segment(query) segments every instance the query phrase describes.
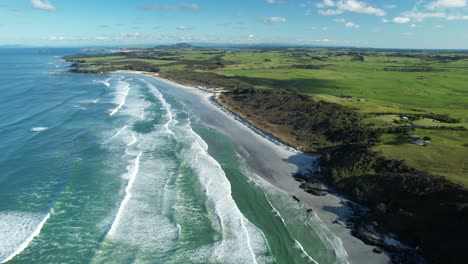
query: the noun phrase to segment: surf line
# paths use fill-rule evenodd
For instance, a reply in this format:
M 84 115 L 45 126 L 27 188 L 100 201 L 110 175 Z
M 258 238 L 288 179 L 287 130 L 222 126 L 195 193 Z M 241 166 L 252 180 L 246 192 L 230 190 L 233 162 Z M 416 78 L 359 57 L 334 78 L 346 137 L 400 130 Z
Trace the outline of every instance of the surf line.
M 122 99 L 116 108 L 113 109 L 109 115 L 109 116 L 113 116 L 114 115 L 125 105 L 126 99 L 128 95 L 130 90 L 130 86 L 129 83 L 124 82 L 120 82 L 125 84 L 125 91 Z
M 39 224 L 36 228 L 26 240 L 22 243 L 20 245 L 14 252 L 4 259 L 0 261 L 0 263 L 5 263 L 11 260 L 16 256 L 26 249 L 33 240 L 33 239 L 39 235 L 43 227 L 50 217 L 50 211 Z
M 131 142 L 127 144 L 127 146 L 131 146 L 137 142 L 137 137 L 136 139 L 135 135 L 133 131 L 131 133 L 132 137 L 132 141 Z
M 141 82 L 142 80 L 152 92 L 155 97 L 161 102 L 163 106 L 166 111 L 166 116 L 168 120 L 164 125 L 164 127 L 168 133 L 174 136 L 175 136 L 175 134 L 169 127 L 172 122 L 175 121 L 174 115 L 171 110 L 172 106 L 166 101 L 162 93 L 153 85 L 147 81 L 143 79 L 140 78 Z
M 109 87 L 110 87 L 110 80 L 112 80 L 112 78 L 109 78 L 104 81 L 103 82 L 104 86 Z
M 129 126 L 126 125 L 124 126 L 117 131 L 110 139 L 113 139 L 119 135 L 121 135 L 119 134 Z
M 193 141 L 192 144 L 192 149 L 197 151 L 194 155 L 194 164 L 198 164 L 198 158 L 201 157 L 206 158 L 207 160 L 221 177 L 226 185 L 226 189 L 221 192 L 228 194 L 226 202 L 222 202 L 223 198 L 220 196 L 218 191 L 211 192 L 211 188 L 218 189 L 218 186 L 212 184 L 215 182 L 220 183 L 212 180 L 214 179 L 203 174 L 197 173 L 200 181 L 205 188 L 206 196 L 215 204 L 214 209 L 220 223 L 220 230 L 223 234 L 223 238 L 218 248 L 214 252 L 215 257 L 222 260 L 224 253 L 230 248 L 226 248 L 225 244 L 226 240 L 224 239 L 227 228 L 232 227 L 235 222 L 239 221 L 242 231 L 245 236 L 245 240 L 247 248 L 250 253 L 252 259 L 252 263 L 257 264 L 257 258 L 251 243 L 251 238 L 248 230 L 246 226 L 248 219 L 242 214 L 232 198 L 231 185 L 226 175 L 221 166 L 208 152 L 208 144 L 192 129 L 190 120 L 187 126 L 187 130 Z M 224 206 L 233 206 L 232 215 L 223 216 L 220 202 L 228 204 Z M 239 236 L 236 236 L 238 240 L 243 238 Z
M 295 242 L 295 246 L 311 261 L 316 264 L 320 264 L 310 256 L 305 250 L 300 242 L 295 239 L 291 237 L 294 241 Z M 264 193 L 266 199 L 268 203 L 271 207 L 272 208 L 274 213 L 279 217 L 285 227 L 286 229 L 287 227 L 284 219 L 279 212 L 273 205 L 269 199 L 266 193 Z
M 125 189 L 125 194 L 124 198 L 120 204 L 119 208 L 115 217 L 114 221 L 111 226 L 108 233 L 109 235 L 113 235 L 115 231 L 116 225 L 117 227 L 119 223 L 122 216 L 122 214 L 125 209 L 128 202 L 132 196 L 131 194 L 131 190 L 133 186 L 136 177 L 139 171 L 140 161 L 140 159 L 142 155 L 142 150 L 134 160 L 133 164 L 128 167 L 127 176 L 128 174 L 128 181 L 127 185 Z

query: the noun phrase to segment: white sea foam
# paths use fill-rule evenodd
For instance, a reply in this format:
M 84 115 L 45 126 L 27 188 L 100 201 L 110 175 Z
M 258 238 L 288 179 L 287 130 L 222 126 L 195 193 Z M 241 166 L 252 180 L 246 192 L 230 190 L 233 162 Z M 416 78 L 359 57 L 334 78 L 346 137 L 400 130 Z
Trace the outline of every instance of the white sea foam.
M 103 81 L 104 86 L 109 87 L 110 87 L 110 80 L 112 80 L 112 78 L 109 78 Z
M 243 216 L 233 199 L 231 195 L 231 186 L 226 176 L 219 163 L 210 156 L 207 151 L 208 147 L 198 134 L 196 134 L 189 125 L 182 129 L 187 132 L 192 143 L 190 149 L 185 151 L 185 159 L 190 161 L 190 164 L 197 174 L 207 197 L 212 205 L 216 218 L 211 221 L 219 221 L 219 226 L 213 226 L 223 235 L 221 243 L 215 245 L 214 252 L 214 257 L 217 262 L 238 263 L 257 263 L 257 256 L 263 254 L 268 250 L 262 233 Z
M 305 257 L 314 263 L 318 264 L 318 262 L 309 255 L 305 250 L 300 242 L 296 240 L 293 241 L 295 241 L 295 245 L 294 246 L 299 250 L 300 250 L 304 257 Z M 268 198 L 267 194 L 265 192 L 265 197 L 275 215 L 277 215 L 280 219 L 285 227 L 286 227 L 286 223 L 284 219 L 279 212 L 273 205 L 269 199 Z
M 119 81 L 117 87 L 116 86 L 117 91 L 116 96 L 116 101 L 118 104 L 118 106 L 111 111 L 109 115 L 112 116 L 114 115 L 125 105 L 126 99 L 128 95 L 130 90 L 130 86 L 129 83 L 121 81 Z
M 45 217 L 37 214 L 20 212 L 0 212 L 0 263 L 5 263 L 9 261 L 26 249 L 33 239 L 39 235 L 43 227 L 49 218 L 51 213 L 47 213 Z
M 297 240 L 293 240 L 295 241 L 295 247 L 301 251 L 304 257 L 305 257 L 311 261 L 312 262 L 316 264 L 320 264 L 310 256 L 304 249 L 301 243 L 300 244 Z
M 141 155 L 142 157 L 142 153 L 140 150 L 140 152 L 134 160 L 132 164 L 127 167 L 127 173 L 123 176 L 127 181 L 128 179 L 127 185 L 125 189 L 125 194 L 124 198 L 120 204 L 114 220 L 109 230 L 108 234 L 111 236 L 113 235 L 116 228 L 118 226 L 123 213 L 126 208 L 128 201 L 130 200 L 132 196 L 131 191 L 136 177 L 139 171 L 140 161 Z
M 178 236 L 177 234 L 177 238 L 180 238 L 181 237 L 182 227 L 178 224 L 176 224 L 177 232 Z
M 30 131 L 35 132 L 40 132 L 44 131 L 48 129 L 48 127 L 35 127 L 30 129 L 32 130 Z
M 201 247 L 189 255 L 190 259 L 199 259 L 203 262 L 210 261 L 226 263 L 255 263 L 264 261 L 268 247 L 263 233 L 259 230 L 243 216 L 233 199 L 231 195 L 231 185 L 219 163 L 208 154 L 208 146 L 202 138 L 192 130 L 189 120 L 181 126 L 174 126 L 178 123 L 175 119 L 176 115 L 170 105 L 159 90 L 148 82 L 142 80 L 150 91 L 161 103 L 166 113 L 167 121 L 161 132 L 165 131 L 173 135 L 176 140 L 186 146 L 181 153 L 181 157 L 197 175 L 207 197 L 211 213 L 212 227 L 222 234 L 222 238 L 208 248 Z M 155 244 L 162 251 L 169 250 L 172 244 L 180 238 L 183 228 L 177 224 L 172 224 L 165 218 L 160 215 L 153 215 L 150 221 L 158 223 L 158 231 L 146 228 L 148 233 L 152 233 L 151 238 L 147 235 L 140 239 L 136 239 L 141 232 L 137 230 L 127 233 L 136 228 L 134 221 L 122 219 L 122 229 L 109 236 L 114 239 L 118 239 L 117 236 L 124 238 L 122 234 L 126 234 L 124 242 L 133 244 L 135 240 L 144 240 L 144 244 L 138 247 L 146 247 L 151 244 L 154 251 Z M 146 209 L 149 205 L 143 202 L 148 199 L 142 193 L 147 187 L 157 183 L 153 180 L 150 184 L 149 180 L 157 176 L 161 166 L 165 167 L 166 172 L 160 176 L 166 183 L 168 175 L 163 176 L 171 171 L 167 162 L 148 157 L 142 166 L 141 173 L 134 187 L 138 189 L 138 198 L 132 198 L 124 217 L 134 219 L 138 217 L 138 222 L 148 217 Z M 141 145 L 147 147 L 155 144 L 149 142 L 160 136 L 160 130 L 144 137 Z M 162 212 L 164 216 L 166 206 L 171 206 L 172 198 L 166 198 L 162 193 Z M 163 184 L 158 187 L 163 189 L 168 186 Z M 155 165 L 157 170 L 150 167 Z M 170 191 L 173 195 L 178 192 Z M 152 174 L 146 175 L 149 170 Z M 179 212 L 188 212 L 184 209 Z M 161 138 L 166 143 L 167 139 Z M 148 226 L 146 220 L 144 226 Z M 124 228 L 123 222 L 127 223 Z
M 306 224 L 306 228 L 313 229 L 318 236 L 319 236 L 320 240 L 332 247 L 336 255 L 337 259 L 337 263 L 341 263 L 348 264 L 350 263 L 349 257 L 344 247 L 341 239 L 332 233 L 315 212 L 311 212 L 311 217 L 307 217 L 307 219 L 303 219 L 300 221 L 302 224 Z M 258 175 L 254 181 L 260 186 L 277 194 L 286 197 L 290 201 L 289 195 L 278 189 L 273 186 L 264 180 Z M 305 257 L 309 258 L 315 262 L 313 263 L 317 263 L 305 250 L 300 242 L 296 240 L 295 247 L 301 251 Z M 266 199 L 272 208 L 274 213 L 278 215 L 285 226 L 286 226 L 286 222 L 279 212 L 273 205 L 269 199 L 266 193 L 265 194 Z M 306 210 L 303 208 L 299 208 L 298 204 L 294 201 L 294 206 L 297 207 L 297 213 L 302 213 Z
M 135 136 L 134 132 L 131 132 L 132 140 L 132 141 L 127 144 L 127 146 L 131 146 L 137 142 L 137 138 Z
M 145 83 L 152 93 L 162 104 L 166 112 L 166 116 L 168 120 L 164 125 L 164 127 L 168 133 L 169 133 L 174 136 L 175 135 L 173 131 L 168 127 L 172 124 L 173 124 L 177 123 L 175 115 L 172 113 L 172 109 L 171 105 L 167 102 L 162 94 L 155 86 L 148 82 L 143 79 L 139 79 Z
M 118 139 L 105 146 L 112 148 L 125 145 L 125 156 L 130 157 L 127 171 L 122 177 L 128 181 L 122 201 L 118 206 L 107 236 L 104 243 L 110 245 L 125 245 L 128 249 L 137 252 L 135 259 L 140 260 L 140 256 L 152 255 L 156 260 L 159 255 L 174 249 L 175 244 L 180 236 L 182 227 L 179 227 L 165 215 L 166 208 L 173 208 L 173 204 L 168 204 L 162 199 L 164 184 L 174 166 L 171 160 L 161 156 L 156 152 L 169 147 L 164 131 L 156 131 L 143 135 L 134 134 L 139 142 L 127 147 L 132 132 L 128 129 L 123 129 Z M 114 252 L 109 247 L 103 246 L 94 259 L 92 263 L 106 263 Z M 144 153 L 139 162 L 134 158 L 138 152 Z M 132 97 L 129 105 L 138 105 L 131 100 L 139 97 Z M 174 190 L 169 193 L 175 195 Z
M 342 240 L 331 232 L 328 228 L 318 216 L 315 212 L 312 212 L 312 217 L 310 217 L 308 223 L 310 228 L 314 228 L 314 229 L 319 236 L 322 241 L 328 241 L 334 250 L 339 263 L 349 264 L 350 262 L 348 254 L 345 249 Z
M 117 131 L 110 139 L 113 139 L 120 135 L 122 131 L 126 129 L 126 128 L 129 126 L 125 125 Z

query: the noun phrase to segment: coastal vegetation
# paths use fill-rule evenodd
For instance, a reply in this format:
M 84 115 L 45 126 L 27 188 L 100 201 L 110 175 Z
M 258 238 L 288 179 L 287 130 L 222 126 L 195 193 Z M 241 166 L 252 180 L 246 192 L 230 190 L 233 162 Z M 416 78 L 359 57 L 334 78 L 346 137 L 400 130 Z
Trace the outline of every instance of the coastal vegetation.
M 73 71 L 84 73 L 104 73 L 116 70 L 137 70 L 157 73 L 161 76 L 181 83 L 220 89 L 224 91 L 217 99 L 217 103 L 246 119 L 253 124 L 289 144 L 308 152 L 321 153 L 321 170 L 317 177 L 371 209 L 358 222 L 353 231 L 359 234 L 362 227 L 375 221 L 384 232 L 394 233 L 405 242 L 420 249 L 432 263 L 459 263 L 464 261 L 464 253 L 468 244 L 468 190 L 468 113 L 468 53 L 451 51 L 417 51 L 350 49 L 249 47 L 228 50 L 197 48 L 187 45 L 178 45 L 136 50 L 102 55 L 78 55 L 65 58 L 73 64 Z M 314 185 L 310 177 L 302 176 L 303 185 Z M 397 261 L 411 263 L 410 259 L 393 259 Z

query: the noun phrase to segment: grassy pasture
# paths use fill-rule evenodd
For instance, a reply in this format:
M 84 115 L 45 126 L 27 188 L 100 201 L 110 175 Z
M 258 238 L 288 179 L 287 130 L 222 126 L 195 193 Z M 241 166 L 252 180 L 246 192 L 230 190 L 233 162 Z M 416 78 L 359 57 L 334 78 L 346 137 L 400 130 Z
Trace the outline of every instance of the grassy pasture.
M 228 51 L 199 49 L 139 50 L 125 54 L 121 53 L 103 56 L 77 57 L 81 62 L 81 66 L 97 72 L 127 67 L 134 64 L 149 65 L 164 73 L 173 71 L 208 72 L 237 79 L 260 89 L 269 89 L 273 88 L 290 89 L 309 95 L 315 100 L 335 103 L 350 107 L 366 115 L 365 122 L 379 128 L 396 127 L 402 116 L 410 114 L 446 114 L 453 118 L 461 119 L 458 124 L 445 123 L 426 117 L 410 121 L 417 129 L 410 133 L 431 137 L 433 142 L 430 146 L 422 147 L 409 143 L 409 136 L 403 137 L 392 134 L 383 135 L 381 144 L 374 148 L 390 158 L 404 160 L 416 168 L 442 175 L 456 182 L 468 185 L 468 174 L 466 162 L 468 158 L 468 132 L 448 129 L 454 127 L 468 127 L 468 53 L 458 52 L 414 51 L 393 51 L 308 48 L 265 50 L 258 49 L 235 51 Z

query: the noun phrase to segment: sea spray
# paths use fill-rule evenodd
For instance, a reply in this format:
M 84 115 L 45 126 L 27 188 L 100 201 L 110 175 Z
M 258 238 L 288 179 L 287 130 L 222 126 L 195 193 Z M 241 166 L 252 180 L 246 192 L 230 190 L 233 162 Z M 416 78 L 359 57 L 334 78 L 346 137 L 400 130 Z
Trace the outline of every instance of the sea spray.
M 266 243 L 263 241 L 263 237 L 260 233 L 252 234 L 256 231 L 253 226 L 242 214 L 235 203 L 231 195 L 231 187 L 221 167 L 208 153 L 207 145 L 205 141 L 189 127 L 186 127 L 192 142 L 192 146 L 185 154 L 186 159 L 191 160 L 190 165 L 195 170 L 206 193 L 206 195 L 212 204 L 215 215 L 220 224 L 219 230 L 223 235 L 221 242 L 215 247 L 214 256 L 215 261 L 228 262 L 234 262 L 234 260 L 241 262 L 257 263 L 257 254 L 264 254 L 267 249 Z M 256 244 L 256 249 L 253 248 L 252 243 Z M 262 249 L 259 250 L 259 244 Z M 251 241 L 255 239 L 258 241 Z
M 117 107 L 112 110 L 109 115 L 112 116 L 116 114 L 125 104 L 127 96 L 130 91 L 130 84 L 126 82 L 122 81 L 119 81 L 117 86 L 116 89 L 117 90 L 116 95 L 116 100 L 118 104 Z
M 131 198 L 132 196 L 131 192 L 134 182 L 139 170 L 140 163 L 140 159 L 143 153 L 140 150 L 140 152 L 135 159 L 134 158 L 133 164 L 129 165 L 127 172 L 124 176 L 128 181 L 125 190 L 125 195 L 119 207 L 114 220 L 108 233 L 111 237 L 114 233 L 115 229 L 119 224 L 123 212 L 126 208 L 128 202 Z
M 110 80 L 112 80 L 112 78 L 109 78 L 103 81 L 104 86 L 109 87 L 110 87 Z
M 153 95 L 161 102 L 166 112 L 166 116 L 168 120 L 164 125 L 164 127 L 168 133 L 169 133 L 174 136 L 175 135 L 174 133 L 169 127 L 172 123 L 177 122 L 173 113 L 171 109 L 172 108 L 170 104 L 168 104 L 161 92 L 153 85 L 150 83 L 142 79 L 140 79 L 141 81 L 145 83 L 150 90 Z
M 343 246 L 341 239 L 334 235 L 320 219 L 315 212 L 306 213 L 306 209 L 298 205 L 297 202 L 290 199 L 290 195 L 287 194 L 273 186 L 269 183 L 259 176 L 254 176 L 253 181 L 265 191 L 265 196 L 275 215 L 276 215 L 280 218 L 284 225 L 289 231 L 294 242 L 294 247 L 300 251 L 304 257 L 318 264 L 318 261 L 309 254 L 304 248 L 303 244 L 299 242 L 298 238 L 294 238 L 294 234 L 299 234 L 298 232 L 290 229 L 291 226 L 301 226 L 307 230 L 313 231 L 315 235 L 319 237 L 322 242 L 334 251 L 336 258 L 336 263 L 348 264 L 350 263 L 348 255 Z M 297 216 L 287 218 L 287 222 L 282 216 L 276 206 L 274 206 L 268 194 L 270 194 L 280 204 L 285 211 L 295 211 L 288 214 Z
M 5 263 L 11 260 L 16 256 L 26 249 L 31 242 L 39 235 L 43 227 L 47 221 L 50 217 L 50 211 L 45 216 L 32 230 L 22 241 L 16 239 L 21 238 L 20 234 L 16 233 L 14 237 L 5 237 L 1 239 L 4 242 L 0 242 L 0 263 Z M 11 227 L 22 223 L 28 225 L 28 223 L 23 220 L 31 217 L 21 213 L 9 213 L 11 214 L 0 213 L 0 230 L 2 230 L 2 234 L 7 234 L 11 231 Z M 17 247 L 11 252 L 12 248 L 4 248 L 5 245 L 2 243 L 8 243 L 9 239 L 17 240 L 17 245 L 8 245 L 11 247 Z M 23 226 L 18 230 L 25 230 L 22 232 L 27 232 L 31 226 Z M 5 228 L 8 228 L 8 225 L 14 225 L 9 227 L 10 230 L 5 230 Z M 6 220 L 8 222 L 1 223 Z M 2 255 L 6 253 L 9 255 Z

